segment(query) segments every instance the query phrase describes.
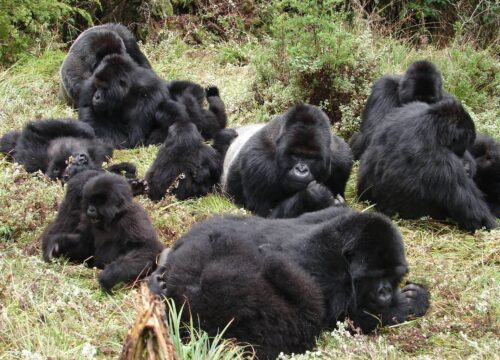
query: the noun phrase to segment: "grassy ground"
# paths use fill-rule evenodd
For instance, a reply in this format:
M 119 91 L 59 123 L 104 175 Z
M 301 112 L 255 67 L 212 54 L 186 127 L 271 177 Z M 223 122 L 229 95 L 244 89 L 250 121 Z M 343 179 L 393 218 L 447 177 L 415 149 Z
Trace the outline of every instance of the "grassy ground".
M 54 216 L 65 191 L 60 184 L 48 181 L 38 174 L 26 174 L 23 169 L 0 158 L 0 359 L 71 359 L 114 358 L 119 354 L 128 328 L 134 321 L 136 289 L 123 289 L 110 296 L 101 292 L 96 281 L 98 270 L 62 262 L 47 264 L 42 261 L 38 239 L 44 228 Z M 454 226 L 426 219 L 415 221 L 396 221 L 404 237 L 408 260 L 411 268 L 410 279 L 428 284 L 432 295 L 431 309 L 424 318 L 382 330 L 374 336 L 348 336 L 343 329 L 321 335 L 317 351 L 294 358 L 366 359 L 435 358 L 499 358 L 500 306 L 498 295 L 500 291 L 500 231 L 478 232 L 473 235 L 458 231 Z M 254 99 L 252 87 L 256 72 L 251 64 L 235 64 L 231 59 L 230 45 L 199 48 L 188 47 L 174 37 L 168 37 L 161 44 L 144 47 L 156 70 L 166 78 L 187 78 L 201 83 L 218 85 L 226 103 L 231 125 L 265 120 L 265 113 Z M 51 117 L 76 117 L 76 113 L 58 99 L 58 68 L 65 54 L 57 51 L 49 51 L 39 58 L 28 59 L 11 68 L 0 71 L 0 134 L 22 126 L 27 120 Z M 243 212 L 220 195 L 210 195 L 201 199 L 180 202 L 171 197 L 156 204 L 141 196 L 137 199 L 148 211 L 163 242 L 168 246 L 194 223 L 211 215 L 226 212 Z M 497 87 L 495 97 L 484 99 L 484 111 L 481 104 L 473 104 L 480 129 L 499 136 L 498 111 L 492 101 L 498 105 L 499 96 Z M 135 162 L 143 175 L 154 158 L 157 146 L 116 152 L 115 161 L 129 160 Z M 437 51 L 430 49 L 423 52 L 446 67 L 445 76 L 456 74 L 461 65 L 449 50 Z M 393 51 L 382 62 L 384 71 L 401 71 L 409 60 L 418 54 L 413 51 L 397 53 Z M 355 171 L 348 184 L 347 201 L 360 210 L 367 206 L 355 201 Z

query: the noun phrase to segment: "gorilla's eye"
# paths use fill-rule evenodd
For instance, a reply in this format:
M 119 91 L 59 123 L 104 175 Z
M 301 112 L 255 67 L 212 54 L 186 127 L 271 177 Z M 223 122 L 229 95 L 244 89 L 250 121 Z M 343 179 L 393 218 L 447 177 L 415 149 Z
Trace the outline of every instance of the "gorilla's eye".
M 119 85 L 122 87 L 126 87 L 127 84 L 126 83 L 124 80 L 119 80 Z

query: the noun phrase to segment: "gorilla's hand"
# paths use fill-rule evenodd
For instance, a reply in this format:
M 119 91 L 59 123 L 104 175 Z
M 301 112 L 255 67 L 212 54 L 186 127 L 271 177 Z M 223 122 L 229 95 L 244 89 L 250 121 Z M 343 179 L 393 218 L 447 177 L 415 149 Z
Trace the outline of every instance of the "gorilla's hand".
M 402 298 L 405 298 L 408 305 L 408 310 L 410 315 L 414 315 L 419 317 L 424 315 L 429 307 L 429 298 L 430 296 L 428 290 L 422 286 L 418 284 L 408 282 L 401 291 Z
M 325 186 L 315 181 L 310 182 L 305 190 L 306 200 L 308 207 L 313 209 L 317 208 L 318 210 L 335 204 L 335 200 L 330 190 Z

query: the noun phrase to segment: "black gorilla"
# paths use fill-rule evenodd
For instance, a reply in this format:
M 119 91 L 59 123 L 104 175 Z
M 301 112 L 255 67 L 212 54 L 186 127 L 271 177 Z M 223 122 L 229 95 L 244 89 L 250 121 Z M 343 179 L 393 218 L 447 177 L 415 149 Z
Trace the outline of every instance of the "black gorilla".
M 219 180 L 222 172 L 222 159 L 224 155 L 220 153 L 210 146 L 204 143 L 202 137 L 194 124 L 189 122 L 177 122 L 169 128 L 167 138 L 159 150 L 156 158 L 146 174 L 146 180 L 149 188 L 148 195 L 152 200 L 160 200 L 166 193 L 173 184 L 172 192 L 179 200 L 206 195 Z M 223 132 L 228 133 L 232 129 L 224 129 Z M 217 147 L 225 147 L 222 143 Z M 215 141 L 222 137 L 218 136 Z
M 79 170 L 88 169 L 100 169 L 103 162 L 107 161 L 112 155 L 113 149 L 96 138 L 93 129 L 86 124 L 68 119 L 49 119 L 29 122 L 22 131 L 12 131 L 4 135 L 0 140 L 0 147 L 2 152 L 10 157 L 15 161 L 23 165 L 28 172 L 35 172 L 39 170 L 46 174 L 51 179 L 62 179 L 70 162 L 77 166 Z
M 155 231 L 147 214 L 141 206 L 133 201 L 131 188 L 124 178 L 115 174 L 86 171 L 74 177 L 68 185 L 67 193 L 56 219 L 48 228 L 42 236 L 43 257 L 47 261 L 60 256 L 76 262 L 82 262 L 86 260 L 89 265 L 104 269 L 99 275 L 99 283 L 104 290 L 109 291 L 117 284 L 123 282 L 130 282 L 145 276 L 153 269 L 157 255 L 162 251 L 163 245 L 158 241 Z M 78 212 L 80 221 L 75 227 Z
M 408 284 L 400 290 L 399 285 L 408 270 L 401 238 L 397 230 L 386 217 L 373 213 L 360 213 L 343 206 L 335 206 L 320 211 L 308 213 L 293 219 L 265 219 L 258 217 L 221 216 L 213 218 L 195 225 L 168 250 L 164 250 L 158 268 L 149 279 L 150 289 L 157 294 L 174 299 L 178 308 L 186 301 L 184 317 L 199 318 L 201 328 L 213 335 L 234 319 L 224 336 L 254 345 L 260 359 L 274 358 L 281 352 L 302 352 L 313 347 L 313 339 L 322 329 L 333 328 L 348 316 L 364 333 L 372 332 L 378 325 L 389 325 L 404 322 L 411 316 L 423 316 L 429 307 L 429 293 L 417 284 Z M 321 299 L 323 307 L 317 306 Z
M 225 157 L 222 181 L 223 187 L 236 203 L 242 205 L 260 216 L 277 218 L 294 217 L 306 212 L 324 208 L 333 204 L 335 195 L 343 196 L 352 165 L 352 156 L 348 145 L 340 138 L 331 134 L 327 115 L 318 108 L 310 105 L 303 104 L 295 106 L 266 125 L 262 124 L 245 126 L 237 129 L 238 136 L 230 146 Z
M 438 219 L 449 217 L 455 220 L 462 229 L 473 230 L 483 227 L 493 228 L 497 225 L 495 220 L 483 198 L 483 195 L 467 172 L 464 166 L 464 153 L 473 143 L 475 136 L 475 129 L 471 118 L 459 103 L 454 98 L 430 105 L 422 102 L 411 103 L 392 111 L 374 131 L 371 141 L 361 159 L 358 177 L 358 193 L 361 200 L 368 200 L 374 203 L 377 209 L 389 215 L 398 214 L 403 218 L 413 219 L 428 215 Z
M 144 68 L 151 69 L 151 65 L 145 56 L 140 50 L 134 36 L 124 25 L 109 23 L 90 28 L 81 33 L 70 48 L 60 70 L 61 80 L 61 94 L 69 104 L 75 106 L 78 104 L 80 92 L 83 82 L 90 77 L 93 71 L 104 57 L 109 54 L 129 54 L 132 59 L 140 66 Z
M 128 55 L 119 55 L 113 54 L 105 57 L 89 79 L 85 81 L 81 93 L 79 107 L 79 119 L 89 124 L 94 128 L 97 137 L 105 139 L 118 148 L 130 148 L 145 144 L 158 144 L 164 142 L 168 133 L 168 129 L 174 122 L 188 120 L 196 124 L 205 137 L 214 136 L 214 132 L 225 125 L 225 110 L 222 101 L 219 97 L 217 88 L 210 88 L 207 92 L 209 107 L 208 111 L 202 108 L 202 99 L 197 95 L 200 91 L 205 94 L 204 90 L 196 84 L 185 82 L 178 82 L 184 86 L 174 86 L 160 79 L 153 71 L 139 67 Z M 169 86 L 174 92 L 170 93 Z
M 474 157 L 477 168 L 474 179 L 478 187 L 486 196 L 486 200 L 492 212 L 496 217 L 500 217 L 500 142 L 484 134 L 478 134 L 478 135 L 470 151 Z
M 434 103 L 440 101 L 445 98 L 453 97 L 442 89 L 442 75 L 433 63 L 423 60 L 411 64 L 404 75 L 387 75 L 383 76 L 374 83 L 372 90 L 364 109 L 362 116 L 361 130 L 351 138 L 350 143 L 355 160 L 359 159 L 368 145 L 376 127 L 383 123 L 385 116 L 395 108 L 414 101 L 418 101 L 428 103 Z
M 217 87 L 211 86 L 204 89 L 198 84 L 188 81 L 183 81 L 176 80 L 168 83 L 168 87 L 173 100 L 179 101 L 185 105 L 189 120 L 195 124 L 204 139 L 213 139 L 218 132 L 226 127 L 227 121 L 227 117 L 224 104 L 221 98 Z M 204 109 L 204 102 L 206 98 L 208 105 L 208 110 Z

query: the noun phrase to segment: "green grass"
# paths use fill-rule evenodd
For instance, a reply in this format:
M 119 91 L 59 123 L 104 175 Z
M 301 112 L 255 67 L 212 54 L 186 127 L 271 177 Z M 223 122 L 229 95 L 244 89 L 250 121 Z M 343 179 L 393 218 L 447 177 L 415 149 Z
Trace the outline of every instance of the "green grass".
M 42 261 L 38 239 L 44 228 L 54 217 L 65 190 L 59 183 L 49 182 L 40 174 L 26 174 L 23 169 L 0 158 L 0 359 L 97 359 L 117 358 L 128 329 L 135 319 L 136 289 L 121 289 L 111 296 L 100 291 L 96 279 L 98 270 L 59 261 L 48 265 Z M 424 318 L 382 330 L 372 336 L 350 336 L 342 329 L 321 334 L 316 351 L 294 358 L 299 359 L 325 358 L 330 359 L 489 358 L 498 358 L 500 347 L 500 304 L 498 295 L 500 291 L 500 231 L 479 231 L 473 235 L 459 231 L 452 225 L 425 219 L 416 221 L 395 220 L 403 235 L 411 271 L 408 278 L 428 285 L 432 295 L 431 309 Z M 231 125 L 266 120 L 267 105 L 256 101 L 253 86 L 256 72 L 250 59 L 258 53 L 259 43 L 240 45 L 232 43 L 190 48 L 175 35 L 165 32 L 160 43 L 143 47 L 157 72 L 168 79 L 187 78 L 205 85 L 217 84 L 226 103 Z M 388 41 L 371 45 L 380 58 L 380 72 L 401 72 L 410 60 L 423 56 L 431 58 L 443 68 L 447 89 L 461 98 L 474 113 L 478 128 L 500 136 L 498 71 L 489 81 L 476 71 L 478 62 L 486 63 L 488 69 L 499 68 L 498 60 L 487 53 L 474 54 L 460 48 L 439 50 L 427 47 L 419 52 Z M 39 58 L 27 58 L 8 69 L 0 70 L 0 134 L 19 128 L 29 120 L 51 117 L 76 117 L 76 113 L 58 99 L 58 67 L 65 54 L 58 51 L 49 51 Z M 170 196 L 155 204 L 143 196 L 137 199 L 148 211 L 162 241 L 168 245 L 189 229 L 195 222 L 219 213 L 246 213 L 230 203 L 223 195 L 213 194 L 200 199 L 181 202 Z M 191 359 L 218 359 L 236 356 L 231 344 L 215 338 L 211 343 L 202 332 L 193 332 L 194 338 L 181 349 Z M 114 162 L 126 160 L 136 163 L 142 176 L 154 159 L 157 146 L 116 152 Z M 355 171 L 348 184 L 347 201 L 356 208 L 365 209 L 367 205 L 356 202 Z M 468 87 L 476 90 L 467 95 Z M 213 347 L 224 343 L 221 349 Z

